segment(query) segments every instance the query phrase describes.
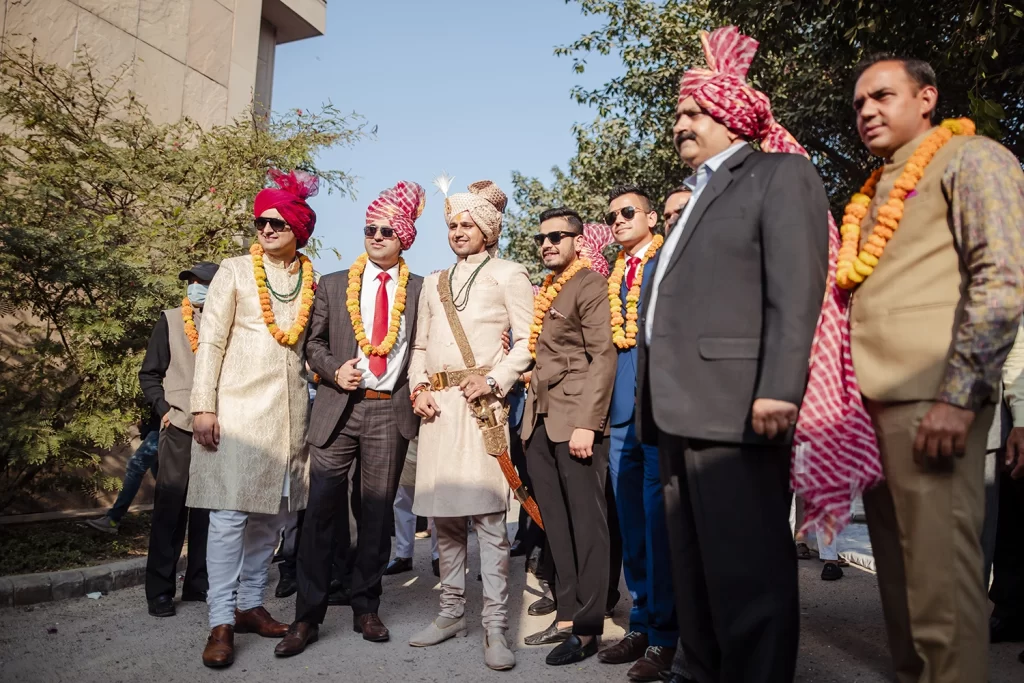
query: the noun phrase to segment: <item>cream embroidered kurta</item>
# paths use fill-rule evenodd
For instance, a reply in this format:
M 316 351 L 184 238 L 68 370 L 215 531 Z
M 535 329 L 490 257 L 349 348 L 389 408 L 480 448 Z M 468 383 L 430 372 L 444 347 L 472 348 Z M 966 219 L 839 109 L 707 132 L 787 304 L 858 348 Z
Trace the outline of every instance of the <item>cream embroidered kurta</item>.
M 496 459 L 485 451 L 482 434 L 465 399 L 457 387 L 431 393 L 441 412 L 434 419 L 423 421 L 419 434 L 416 473 L 416 492 L 413 509 L 420 516 L 450 517 L 487 514 L 508 510 L 509 488 Z M 491 367 L 489 374 L 497 383 L 503 396 L 533 362 L 527 346 L 533 314 L 533 294 L 526 270 L 519 264 L 492 258 L 481 270 L 470 290 L 468 305 L 458 314 L 479 367 Z M 431 375 L 440 371 L 466 368 L 438 294 L 439 273 L 425 277 L 419 301 L 417 327 L 409 369 L 410 387 L 428 382 Z M 455 268 L 453 293 L 457 294 L 487 255 L 479 253 L 460 262 Z M 500 335 L 511 327 L 515 343 L 509 354 L 504 354 Z
M 262 316 L 251 255 L 224 259 L 211 284 L 204 308 L 191 397 L 191 412 L 216 412 L 220 427 L 220 445 L 212 452 L 193 442 L 187 505 L 191 507 L 273 514 L 279 510 L 282 495 L 288 496 L 290 512 L 305 508 L 308 494 L 308 461 L 305 440 L 309 402 L 303 352 L 305 333 L 294 346 L 281 346 L 269 332 Z M 291 293 L 301 275 L 297 259 L 288 270 L 264 256 L 264 264 L 269 283 L 279 294 Z M 271 298 L 277 325 L 289 329 L 298 315 L 301 296 L 287 304 Z

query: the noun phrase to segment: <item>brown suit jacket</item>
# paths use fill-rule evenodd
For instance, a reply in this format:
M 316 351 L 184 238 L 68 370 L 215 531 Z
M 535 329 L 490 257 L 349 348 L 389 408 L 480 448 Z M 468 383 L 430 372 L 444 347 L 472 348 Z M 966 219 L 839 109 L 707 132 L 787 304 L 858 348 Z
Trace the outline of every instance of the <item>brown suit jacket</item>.
M 608 429 L 608 416 L 617 363 L 616 350 L 612 342 L 607 280 L 597 273 L 585 268 L 566 283 L 555 299 L 544 320 L 543 328 L 536 345 L 536 361 L 529 388 L 522 426 L 522 440 L 527 441 L 533 432 L 539 415 L 544 415 L 548 439 L 555 442 L 568 442 L 575 427 L 606 433 Z

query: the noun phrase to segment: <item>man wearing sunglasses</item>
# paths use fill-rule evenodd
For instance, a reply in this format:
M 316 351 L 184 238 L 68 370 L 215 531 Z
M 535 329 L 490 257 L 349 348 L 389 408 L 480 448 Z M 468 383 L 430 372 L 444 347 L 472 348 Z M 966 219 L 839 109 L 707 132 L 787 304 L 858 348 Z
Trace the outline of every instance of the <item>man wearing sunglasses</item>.
M 379 617 L 382 578 L 389 558 L 394 502 L 410 439 L 416 437 L 419 421 L 411 409 L 407 372 L 416 319 L 407 312 L 417 306 L 423 278 L 409 274 L 401 253 L 412 246 L 416 236 L 415 222 L 426 204 L 424 188 L 413 182 L 401 181 L 374 200 L 367 209 L 364 233 L 365 251 L 348 270 L 324 276 L 319 283 L 306 347 L 310 366 L 322 379 L 313 405 L 307 439 L 310 445 L 310 496 L 303 523 L 297 565 L 298 591 L 295 620 L 274 652 L 279 656 L 297 655 L 316 640 L 328 607 L 337 523 L 345 518 L 343 510 L 351 469 L 358 466 L 362 488 L 359 532 L 351 581 L 351 598 L 354 630 L 371 643 L 387 641 L 391 634 Z
M 670 566 L 664 560 L 669 554 L 663 495 L 660 479 L 657 446 L 643 444 L 637 439 L 634 420 L 637 358 L 635 319 L 642 311 L 642 300 L 649 290 L 663 238 L 653 235 L 658 217 L 646 192 L 633 184 L 614 188 L 609 195 L 609 210 L 606 220 L 621 251 L 611 276 L 612 304 L 624 321 L 619 334 L 612 334 L 617 351 L 617 365 L 609 419 L 611 425 L 609 467 L 621 532 L 623 567 L 627 586 L 633 598 L 629 628 L 622 641 L 598 654 L 600 661 L 610 664 L 634 663 L 627 673 L 628 679 L 636 681 L 658 681 L 661 671 L 669 669 L 675 652 L 678 636 Z
M 312 271 L 296 250 L 306 245 L 315 227 L 315 214 L 306 200 L 317 191 L 317 179 L 298 170 L 287 174 L 271 171 L 278 188 L 265 188 L 254 198 L 253 211 L 258 240 L 247 255 L 224 259 L 212 280 L 203 309 L 190 402 L 193 436 L 186 506 L 210 510 L 207 553 L 209 623 L 211 631 L 201 660 L 208 667 L 227 667 L 234 661 L 234 634 L 251 632 L 267 638 L 283 638 L 288 626 L 272 618 L 263 603 L 270 565 L 283 527 L 296 512 L 307 506 L 308 456 L 305 440 L 308 417 L 308 389 L 303 346 L 306 333 L 303 311 L 312 295 Z
M 545 659 L 552 666 L 574 664 L 596 654 L 603 629 L 609 581 L 609 537 L 605 491 L 608 472 L 608 414 L 616 369 L 607 281 L 600 274 L 584 266 L 576 256 L 584 224 L 577 213 L 564 207 L 542 212 L 539 232 L 535 237 L 543 263 L 552 271 L 537 299 L 532 341 L 536 359 L 521 427 L 528 464 L 554 560 L 556 572 L 557 617 L 548 628 L 525 639 L 528 644 L 558 644 Z M 552 300 L 549 291 L 557 290 Z
M 507 449 L 509 436 L 503 413 L 506 395 L 532 362 L 528 346 L 532 309 L 532 288 L 524 266 L 493 257 L 502 228 L 502 214 L 508 198 L 491 180 L 470 184 L 468 192 L 451 195 L 444 201 L 449 243 L 458 260 L 453 267 L 425 277 L 409 374 L 416 414 L 423 418 L 418 443 L 414 513 L 434 518 L 438 547 L 441 584 L 439 616 L 409 640 L 416 647 L 434 646 L 466 630 L 465 595 L 468 522 L 471 518 L 480 549 L 485 665 L 498 671 L 514 668 L 516 659 L 507 641 L 509 548 L 506 521 L 510 488 L 498 461 L 502 443 Z M 498 424 L 489 425 L 487 441 L 476 416 L 483 411 Z M 501 342 L 502 333 L 511 328 L 514 343 L 506 355 Z

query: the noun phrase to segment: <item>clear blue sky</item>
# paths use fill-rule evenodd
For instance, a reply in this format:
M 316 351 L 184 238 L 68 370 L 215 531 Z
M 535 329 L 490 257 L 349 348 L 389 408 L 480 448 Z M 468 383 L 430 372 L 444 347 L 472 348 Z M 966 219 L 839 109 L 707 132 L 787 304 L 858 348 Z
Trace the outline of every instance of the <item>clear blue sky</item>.
M 378 128 L 376 139 L 364 140 L 354 148 L 328 151 L 320 160 L 322 167 L 342 169 L 358 176 L 356 201 L 324 193 L 310 200 L 318 215 L 316 234 L 326 246 L 342 252 L 342 262 L 325 248 L 316 264 L 322 274 L 344 269 L 361 253 L 366 205 L 382 190 L 405 178 L 427 188 L 427 205 L 417 225 L 418 239 L 405 255 L 412 271 L 424 275 L 454 261 L 446 240 L 442 197 L 430 181 L 443 170 L 456 177 L 452 190 L 463 191 L 471 181 L 491 179 L 511 196 L 511 172 L 515 170 L 550 181 L 550 167 L 565 164 L 575 151 L 572 124 L 593 120 L 595 112 L 573 101 L 569 91 L 576 83 L 593 87 L 623 70 L 617 56 L 589 59 L 586 74 L 573 73 L 571 57 L 554 57 L 553 49 L 600 25 L 593 18 L 581 16 L 577 6 L 557 0 L 387 0 L 376 2 L 329 0 L 326 35 L 277 47 L 272 109 L 314 108 L 329 100 L 342 111 L 357 111 Z

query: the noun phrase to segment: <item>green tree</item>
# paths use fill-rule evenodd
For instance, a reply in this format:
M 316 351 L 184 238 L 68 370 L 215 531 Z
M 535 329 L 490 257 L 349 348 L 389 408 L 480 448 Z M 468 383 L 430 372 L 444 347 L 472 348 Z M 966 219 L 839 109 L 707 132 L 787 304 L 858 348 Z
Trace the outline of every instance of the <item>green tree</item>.
M 363 135 L 362 122 L 327 105 L 318 113 L 294 111 L 270 120 L 249 116 L 206 132 L 187 118 L 171 125 L 156 125 L 131 94 L 123 95 L 121 76 L 100 80 L 87 57 L 68 70 L 37 62 L 31 54 L 7 52 L 0 73 L 0 172 L 5 184 L 0 197 L 0 307 L 6 314 L 0 340 L 0 504 L 4 510 L 20 492 L 72 486 L 116 488 L 117 482 L 101 477 L 96 467 L 102 451 L 125 439 L 131 426 L 144 415 L 137 378 L 149 333 L 160 310 L 177 305 L 184 293 L 176 273 L 199 260 L 217 260 L 242 253 L 250 229 L 250 201 L 263 186 L 269 167 L 300 168 L 319 174 L 328 192 L 351 193 L 353 178 L 343 172 L 315 167 L 316 154 L 328 147 L 353 144 Z
M 982 132 L 1000 140 L 1019 156 L 1024 156 L 1024 1 L 943 0 L 927 7 L 911 1 L 873 2 L 862 0 L 568 0 L 578 4 L 582 14 L 603 17 L 603 26 L 555 49 L 557 55 L 569 57 L 576 72 L 584 73 L 590 54 L 616 54 L 622 59 L 622 74 L 593 89 L 575 88 L 571 94 L 580 103 L 597 109 L 596 121 L 576 128 L 577 152 L 549 189 L 519 175 L 513 177 L 519 213 L 509 225 L 527 224 L 538 208 L 531 200 L 580 206 L 594 219 L 594 208 L 610 186 L 632 181 L 662 195 L 688 175 L 673 149 L 670 132 L 681 74 L 689 67 L 705 65 L 698 31 L 733 24 L 762 43 L 747 79 L 771 98 L 774 116 L 806 147 L 820 172 L 835 210 L 839 210 L 875 165 L 857 136 L 850 100 L 855 66 L 864 56 L 881 51 L 929 59 L 939 73 L 940 113 L 946 116 L 972 115 Z M 508 244 L 519 239 L 510 231 Z

